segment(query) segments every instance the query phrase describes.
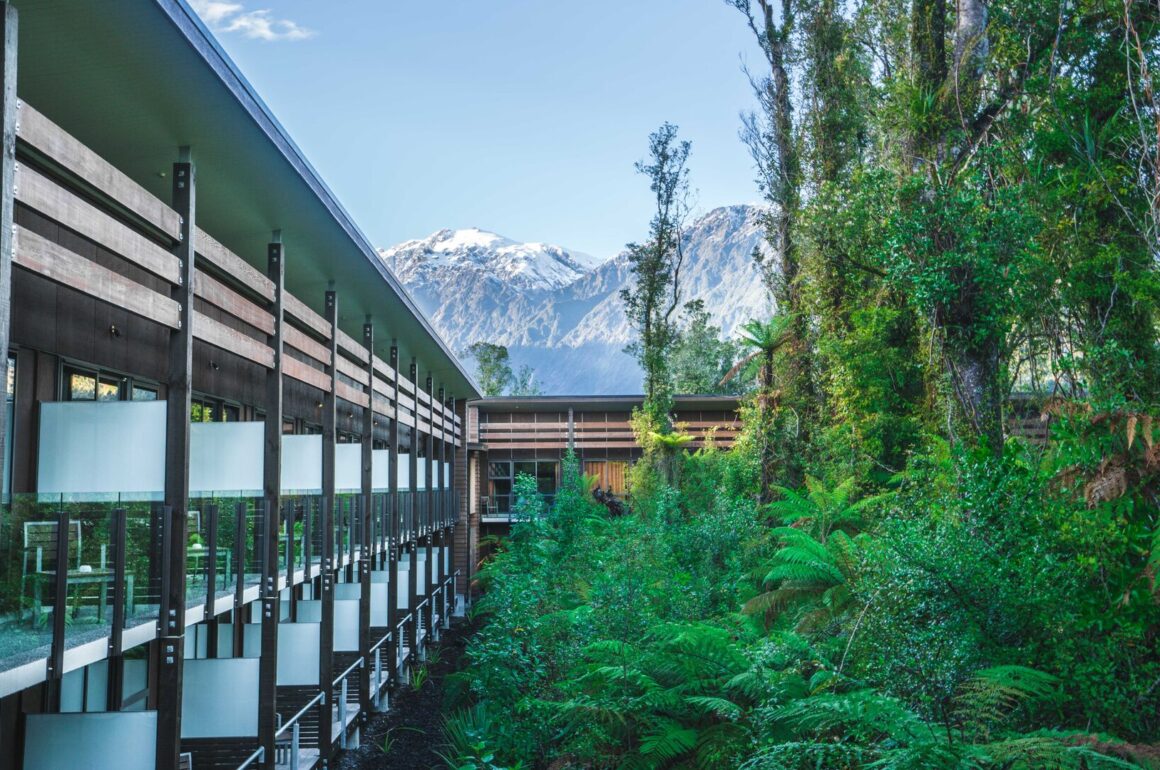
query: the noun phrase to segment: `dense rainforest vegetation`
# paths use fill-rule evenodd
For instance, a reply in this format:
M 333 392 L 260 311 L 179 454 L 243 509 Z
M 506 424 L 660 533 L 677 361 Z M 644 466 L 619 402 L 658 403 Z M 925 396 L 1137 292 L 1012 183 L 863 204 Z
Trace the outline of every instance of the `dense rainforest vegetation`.
M 462 768 L 1063 768 L 1160 767 L 1160 344 L 1160 144 L 1156 80 L 1160 8 L 1154 0 L 729 0 L 765 55 L 748 73 L 758 104 L 740 128 L 768 205 L 767 248 L 756 254 L 776 314 L 749 323 L 738 341 L 721 341 L 701 309 L 681 303 L 682 228 L 693 152 L 668 123 L 651 136 L 643 172 L 658 203 L 646 240 L 630 246 L 635 285 L 623 296 L 649 396 L 635 423 L 646 456 L 632 470 L 630 515 L 610 519 L 573 461 L 550 509 L 526 478 L 518 486 L 521 523 L 483 571 L 482 628 L 470 645 L 448 718 L 449 759 Z M 687 450 L 681 428 L 668 418 L 670 393 L 689 381 L 744 390 L 744 435 L 733 450 Z M 1051 439 L 1030 441 L 1009 428 L 1014 417 L 1043 421 Z

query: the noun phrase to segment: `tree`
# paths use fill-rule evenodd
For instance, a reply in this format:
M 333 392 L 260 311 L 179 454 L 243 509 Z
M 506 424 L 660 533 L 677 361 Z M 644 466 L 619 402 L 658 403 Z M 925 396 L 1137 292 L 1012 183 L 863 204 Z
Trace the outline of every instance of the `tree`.
M 513 379 L 509 394 L 513 396 L 537 396 L 542 395 L 542 390 L 538 382 L 535 381 L 535 373 L 531 366 L 526 365 L 522 365 Z
M 777 355 L 791 343 L 794 323 L 793 316 L 779 315 L 766 322 L 755 319 L 742 326 L 741 339 L 743 345 L 754 350 L 741 360 L 722 378 L 721 385 L 726 384 L 740 373 L 746 366 L 755 361 L 759 362 L 758 379 L 758 390 L 755 397 L 756 417 L 747 427 L 755 433 L 760 459 L 761 502 L 771 501 L 779 448 L 777 423 L 782 407 L 782 393 L 776 386 L 776 369 Z
M 515 380 L 512 372 L 508 350 L 505 346 L 482 341 L 474 343 L 468 348 L 468 353 L 475 359 L 477 372 L 483 394 L 488 397 L 501 396 L 512 386 Z
M 668 355 L 677 331 L 673 315 L 681 303 L 680 271 L 684 260 L 683 229 L 689 210 L 689 186 L 687 162 L 691 146 L 688 141 L 678 140 L 678 127 L 667 122 L 649 136 L 649 160 L 636 163 L 637 172 L 648 177 L 655 200 L 655 210 L 650 223 L 649 239 L 643 244 L 629 243 L 627 249 L 633 284 L 620 292 L 628 320 L 636 335 L 636 340 L 625 349 L 638 360 L 645 375 L 645 410 L 664 432 L 669 428 L 667 416 L 671 399 Z
M 740 392 L 739 381 L 735 379 L 722 385 L 722 379 L 732 366 L 738 352 L 736 343 L 721 338 L 721 329 L 711 323 L 711 316 L 704 308 L 704 300 L 695 300 L 685 304 L 682 316 L 682 325 L 672 349 L 671 364 L 674 392 L 682 394 L 723 394 Z

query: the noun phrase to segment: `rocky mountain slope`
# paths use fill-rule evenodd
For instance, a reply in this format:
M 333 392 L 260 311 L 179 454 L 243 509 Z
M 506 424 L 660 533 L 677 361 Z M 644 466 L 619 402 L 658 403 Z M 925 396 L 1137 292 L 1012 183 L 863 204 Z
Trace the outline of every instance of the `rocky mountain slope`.
M 379 252 L 383 260 L 409 290 L 454 351 L 463 351 L 474 342 L 485 341 L 507 345 L 516 366 L 527 363 L 536 369 L 540 385 L 546 393 L 603 394 L 640 392 L 640 371 L 622 349 L 631 336 L 618 293 L 631 280 L 625 253 L 599 264 L 587 255 L 552 245 L 518 243 L 483 230 L 441 230 L 426 239 L 410 241 Z M 683 300 L 701 299 L 728 335 L 749 318 L 770 313 L 751 254 L 762 238 L 758 208 L 741 205 L 714 209 L 691 223 L 686 234 L 686 263 L 682 269 Z

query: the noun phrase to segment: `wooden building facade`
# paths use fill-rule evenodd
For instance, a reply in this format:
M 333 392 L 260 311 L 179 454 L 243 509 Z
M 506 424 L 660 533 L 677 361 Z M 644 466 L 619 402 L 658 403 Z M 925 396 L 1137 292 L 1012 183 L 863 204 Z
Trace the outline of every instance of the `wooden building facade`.
M 2 419 L 3 504 L 0 513 L 0 768 L 149 768 L 325 767 L 336 751 L 357 741 L 369 712 L 386 707 L 390 691 L 463 603 L 461 510 L 465 507 L 466 403 L 478 390 L 332 194 L 184 0 L 24 0 L 0 5 L 2 156 L 0 160 L 0 340 L 8 403 Z

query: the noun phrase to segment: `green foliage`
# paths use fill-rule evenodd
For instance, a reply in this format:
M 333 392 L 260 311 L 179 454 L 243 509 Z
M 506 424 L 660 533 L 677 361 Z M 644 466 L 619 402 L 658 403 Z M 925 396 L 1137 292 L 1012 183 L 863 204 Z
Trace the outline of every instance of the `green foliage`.
M 636 163 L 637 172 L 647 177 L 655 200 L 655 211 L 650 223 L 649 238 L 644 244 L 627 244 L 628 260 L 634 283 L 620 292 L 627 319 L 637 338 L 625 349 L 637 358 L 645 375 L 645 407 L 662 425 L 666 425 L 671 397 L 670 347 L 677 336 L 676 312 L 681 294 L 680 270 L 684 260 L 683 229 L 689 205 L 689 185 L 687 164 L 691 143 L 679 140 L 677 127 L 667 122 L 649 136 L 649 160 Z
M 541 395 L 540 385 L 535 381 L 535 371 L 527 365 L 521 366 L 518 372 L 512 372 L 509 352 L 506 346 L 485 342 L 475 342 L 466 351 L 475 361 L 476 372 L 483 394 L 488 397 L 508 395 L 513 396 L 534 396 Z

